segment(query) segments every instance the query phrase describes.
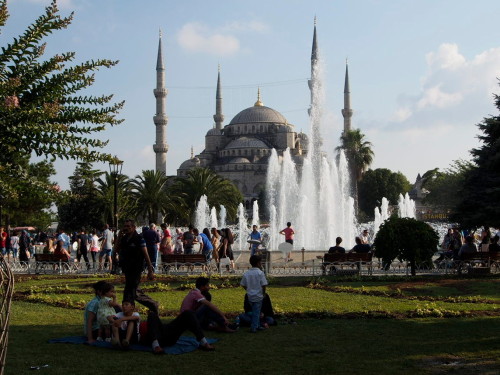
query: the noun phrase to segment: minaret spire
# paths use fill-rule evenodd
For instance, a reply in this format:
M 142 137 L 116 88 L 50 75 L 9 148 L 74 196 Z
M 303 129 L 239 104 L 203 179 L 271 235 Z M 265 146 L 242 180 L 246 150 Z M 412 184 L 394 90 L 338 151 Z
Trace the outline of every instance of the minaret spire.
M 216 113 L 213 117 L 214 120 L 216 124 L 216 129 L 221 130 L 222 128 L 222 124 L 224 120 L 224 116 L 222 112 L 222 94 L 220 78 L 220 63 L 218 66 L 218 77 L 217 81 L 216 98 Z
M 308 85 L 311 92 L 311 103 L 307 113 L 311 116 L 312 107 L 313 107 L 315 99 L 314 96 L 315 89 L 317 88 L 318 81 L 316 77 L 317 75 L 318 54 L 317 33 L 316 31 L 317 19 L 315 15 L 314 20 L 314 26 L 313 39 L 311 57 L 311 78 L 308 82 Z
M 351 118 L 353 114 L 353 110 L 351 109 L 350 98 L 350 88 L 349 81 L 348 66 L 348 62 L 346 58 L 345 84 L 344 85 L 344 107 L 341 112 L 344 118 L 344 134 L 351 130 Z
M 153 118 L 156 129 L 156 141 L 152 148 L 156 154 L 156 171 L 160 171 L 164 174 L 166 174 L 166 155 L 168 150 L 168 146 L 166 142 L 166 126 L 168 122 L 168 119 L 165 113 L 166 103 L 166 97 L 168 92 L 165 86 L 165 70 L 162 51 L 162 33 L 160 28 L 159 33 L 159 40 L 157 61 L 156 70 L 156 87 L 153 91 L 156 101 L 156 113 Z

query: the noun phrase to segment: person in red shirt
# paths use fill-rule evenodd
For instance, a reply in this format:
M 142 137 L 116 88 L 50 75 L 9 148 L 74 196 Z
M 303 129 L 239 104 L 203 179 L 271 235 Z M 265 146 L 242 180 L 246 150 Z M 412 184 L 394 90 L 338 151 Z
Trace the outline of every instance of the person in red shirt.
M 279 232 L 281 234 L 285 236 L 285 242 L 291 244 L 293 247 L 294 240 L 293 240 L 295 232 L 291 226 L 291 222 L 287 222 L 287 227 Z M 290 254 L 290 252 L 288 252 L 286 256 L 286 262 L 291 261 Z
M 7 232 L 4 231 L 4 227 L 0 227 L 0 249 L 2 253 L 2 255 L 6 256 L 7 246 L 7 240 L 8 236 Z
M 211 323 L 215 323 L 216 327 L 219 331 L 230 333 L 234 332 L 234 330 L 228 327 L 229 322 L 223 313 L 216 305 L 211 302 L 209 279 L 204 277 L 199 277 L 196 281 L 196 288 L 190 291 L 183 301 L 180 309 L 181 313 L 185 311 L 190 311 L 194 312 L 202 328 L 210 328 Z

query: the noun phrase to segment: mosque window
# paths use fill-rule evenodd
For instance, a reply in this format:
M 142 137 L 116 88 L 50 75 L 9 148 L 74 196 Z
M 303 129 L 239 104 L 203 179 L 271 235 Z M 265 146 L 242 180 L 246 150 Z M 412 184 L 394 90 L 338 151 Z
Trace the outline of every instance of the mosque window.
M 255 125 L 252 125 L 252 132 L 255 133 Z
M 245 125 L 244 127 L 244 131 L 246 134 L 247 130 L 247 125 Z

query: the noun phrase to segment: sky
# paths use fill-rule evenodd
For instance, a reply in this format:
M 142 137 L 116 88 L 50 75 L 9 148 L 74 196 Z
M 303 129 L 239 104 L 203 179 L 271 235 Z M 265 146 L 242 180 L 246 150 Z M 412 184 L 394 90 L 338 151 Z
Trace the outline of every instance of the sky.
M 156 62 L 159 33 L 161 28 L 168 94 L 166 99 L 167 127 L 167 175 L 174 175 L 180 164 L 190 157 L 192 146 L 196 155 L 204 149 L 204 134 L 214 126 L 216 73 L 220 63 L 223 94 L 223 111 L 226 125 L 240 111 L 253 105 L 260 86 L 263 104 L 282 113 L 297 131 L 308 132 L 310 60 L 314 20 L 317 16 L 317 36 L 324 73 L 323 82 L 325 93 L 322 127 L 325 151 L 333 155 L 343 127 L 342 115 L 345 66 L 348 58 L 352 109 L 352 126 L 361 130 L 372 144 L 375 155 L 371 168 L 386 168 L 403 173 L 413 183 L 418 174 L 434 168 L 447 169 L 456 159 L 470 159 L 469 149 L 479 146 L 477 125 L 485 117 L 499 114 L 493 103 L 493 93 L 500 94 L 500 42 L 497 17 L 500 12 L 500 0 L 421 0 L 417 1 L 405 0 L 255 0 L 251 1 L 161 0 L 59 0 L 61 15 L 68 15 L 74 11 L 74 20 L 70 26 L 47 37 L 46 57 L 68 51 L 76 51 L 76 63 L 92 59 L 105 58 L 121 61 L 116 67 L 99 71 L 89 94 L 114 94 L 115 101 L 125 100 L 125 106 L 119 116 L 124 122 L 99 134 L 98 138 L 110 141 L 105 150 L 123 160 L 123 173 L 133 177 L 148 169 L 154 169 L 155 111 Z M 44 10 L 51 0 L 10 0 L 8 4 L 10 17 L 0 36 L 2 47 L 24 31 Z M 55 181 L 65 188 L 76 164 L 71 161 L 57 161 Z M 106 164 L 95 166 L 107 170 Z

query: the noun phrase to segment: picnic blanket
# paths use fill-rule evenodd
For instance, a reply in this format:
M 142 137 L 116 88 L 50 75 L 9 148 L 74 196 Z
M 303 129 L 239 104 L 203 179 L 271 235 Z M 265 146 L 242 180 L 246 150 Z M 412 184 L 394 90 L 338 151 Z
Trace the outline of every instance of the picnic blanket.
M 198 348 L 198 341 L 193 337 L 181 336 L 175 345 L 163 348 L 166 354 L 182 354 L 194 351 Z M 68 336 L 49 340 L 49 343 L 61 343 L 82 344 L 86 344 L 87 340 L 85 336 Z M 147 346 L 138 344 L 130 345 L 130 350 L 144 351 L 151 352 L 152 350 L 151 346 Z M 93 346 L 111 349 L 115 349 L 110 343 L 102 341 L 97 341 L 89 345 Z M 218 339 L 207 339 L 208 343 L 212 344 L 213 343 L 218 341 Z

